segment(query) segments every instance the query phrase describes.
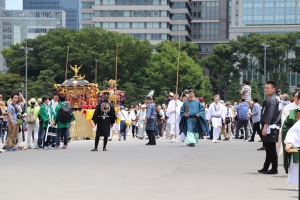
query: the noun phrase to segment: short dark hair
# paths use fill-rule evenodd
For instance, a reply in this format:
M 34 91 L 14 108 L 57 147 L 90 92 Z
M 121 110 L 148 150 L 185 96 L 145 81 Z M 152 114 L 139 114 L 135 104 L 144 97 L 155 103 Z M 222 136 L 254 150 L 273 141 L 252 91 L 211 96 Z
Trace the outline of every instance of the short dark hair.
M 273 88 L 276 88 L 276 83 L 273 81 L 269 81 L 265 84 L 269 84 L 272 85 Z
M 296 92 L 293 92 L 293 98 L 295 95 L 296 93 L 297 95 L 298 91 L 294 91 Z M 299 96 L 299 95 L 298 94 L 298 96 Z
M 258 102 L 258 98 L 256 96 L 255 98 L 254 96 L 253 101 L 257 103 Z
M 52 96 L 59 96 L 60 94 L 58 92 L 54 92 Z
M 245 97 L 241 97 L 241 102 L 245 102 Z
M 145 100 L 152 100 L 152 97 L 150 96 L 146 96 Z
M 249 81 L 248 80 L 244 80 L 243 83 L 246 83 L 244 84 L 249 85 Z
M 50 98 L 46 96 L 44 96 L 43 98 L 42 96 L 42 101 L 43 103 Z
M 19 92 L 13 92 L 11 95 L 11 100 L 16 94 L 19 98 Z
M 59 94 L 59 99 L 62 103 L 63 102 L 66 100 L 66 96 L 62 94 L 60 96 Z

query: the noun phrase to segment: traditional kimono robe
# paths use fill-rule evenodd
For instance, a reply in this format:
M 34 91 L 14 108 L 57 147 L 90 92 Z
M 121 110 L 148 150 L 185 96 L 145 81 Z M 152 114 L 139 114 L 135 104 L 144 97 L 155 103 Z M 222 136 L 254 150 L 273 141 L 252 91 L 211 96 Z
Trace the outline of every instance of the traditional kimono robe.
M 222 127 L 222 122 L 225 118 L 225 112 L 224 112 L 226 109 L 223 105 L 219 103 L 217 104 L 216 105 L 214 101 L 209 107 L 206 118 L 207 120 L 211 120 L 213 129 L 213 142 L 217 142 L 217 140 L 219 136 L 220 127 Z
M 294 102 L 292 103 L 291 103 L 285 106 L 282 110 L 281 123 L 282 121 L 282 129 L 280 130 L 278 143 L 277 143 L 276 147 L 279 148 L 279 155 L 282 155 L 283 153 L 283 148 L 281 144 L 283 144 L 284 139 L 282 139 L 282 134 L 283 134 L 282 132 L 284 123 L 286 119 L 289 115 L 291 110 L 294 110 L 298 108 L 297 104 Z M 285 135 L 287 132 L 286 130 Z M 293 122 L 296 123 L 296 122 L 297 121 Z
M 179 128 L 180 119 L 181 119 L 180 113 L 181 107 L 183 103 L 179 100 L 171 100 L 169 103 L 166 113 L 166 114 L 168 117 L 168 122 L 170 125 L 170 134 L 173 135 L 176 133 L 177 137 L 180 133 Z M 177 107 L 176 105 L 177 103 Z M 175 114 L 174 112 L 175 110 Z M 176 126 L 176 130 L 175 129 Z
M 283 148 L 284 147 L 289 143 L 293 144 L 292 148 L 298 148 L 300 145 L 300 121 L 297 122 L 297 116 L 298 110 L 291 110 L 289 115 L 286 119 L 283 126 L 282 131 Z M 288 172 L 288 184 L 298 184 L 299 170 L 299 154 L 297 153 L 288 153 L 285 151 L 283 151 L 284 155 L 284 167 L 287 174 Z
M 187 100 L 183 104 L 181 108 L 180 115 L 181 115 L 180 128 L 180 132 L 183 132 L 186 137 L 185 141 L 187 145 L 191 144 L 195 144 L 198 143 L 199 135 L 203 133 L 207 134 L 208 132 L 208 125 L 205 116 L 205 111 L 204 107 L 200 101 L 198 100 L 191 101 Z M 185 117 L 186 110 L 187 112 L 188 110 L 189 117 Z M 196 117 L 196 114 L 200 115 L 198 116 L 200 117 Z
M 103 100 L 105 101 L 101 102 L 97 105 L 92 119 L 95 124 L 96 125 L 97 125 L 96 135 L 99 136 L 105 136 L 109 137 L 110 135 L 111 124 L 112 125 L 113 125 L 116 119 L 115 110 L 113 104 L 107 101 L 107 100 Z M 106 116 L 105 114 L 106 112 Z

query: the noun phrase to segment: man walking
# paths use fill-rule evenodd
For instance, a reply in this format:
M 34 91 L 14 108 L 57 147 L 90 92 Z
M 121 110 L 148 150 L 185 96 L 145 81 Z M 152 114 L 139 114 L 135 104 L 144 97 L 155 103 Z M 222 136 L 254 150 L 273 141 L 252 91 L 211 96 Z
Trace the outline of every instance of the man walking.
M 260 173 L 267 174 L 277 174 L 278 162 L 278 158 L 276 148 L 276 143 L 278 140 L 279 131 L 281 124 L 281 110 L 282 106 L 281 106 L 279 98 L 276 94 L 276 83 L 273 81 L 268 81 L 265 87 L 265 92 L 267 99 L 264 101 L 262 113 L 261 122 L 263 128 L 262 133 L 264 143 L 265 141 L 266 154 L 265 161 L 262 169 L 257 171 Z M 268 170 L 271 163 L 273 164 L 271 170 Z
M 97 125 L 96 135 L 95 142 L 95 148 L 90 151 L 98 151 L 98 147 L 100 136 L 104 136 L 103 145 L 103 151 L 107 151 L 106 147 L 108 139 L 110 135 L 110 129 L 112 128 L 115 121 L 116 116 L 115 115 L 115 110 L 113 104 L 108 101 L 109 96 L 109 92 L 104 90 L 103 95 L 104 101 L 98 103 L 93 116 L 93 120 L 95 124 L 96 125 Z
M 245 102 L 245 98 L 243 96 L 241 99 L 241 103 L 238 105 L 233 107 L 238 111 L 238 118 L 236 126 L 236 131 L 235 138 L 236 140 L 239 139 L 239 132 L 240 128 L 244 127 L 245 137 L 244 141 L 246 141 L 248 138 L 248 117 L 249 107 L 248 103 Z
M 258 100 L 255 96 L 253 99 L 253 101 L 254 105 L 253 103 L 252 113 L 250 114 L 252 117 L 253 128 L 253 132 L 250 140 L 247 141 L 250 142 L 254 142 L 254 138 L 256 133 L 257 132 L 260 137 L 261 141 L 262 139 L 262 135 L 260 127 L 261 113 L 261 107 L 259 103 L 258 104 Z
M 143 104 L 142 103 L 141 108 L 138 112 L 137 116 L 138 124 L 138 139 L 142 139 L 140 140 L 144 139 L 145 135 L 145 127 L 144 123 L 146 116 L 146 106 L 147 105 Z
M 63 137 L 64 147 L 63 145 L 62 149 L 66 149 L 68 144 L 68 130 L 70 126 L 70 123 L 75 120 L 75 118 L 70 107 L 65 101 L 66 98 L 65 95 L 60 95 L 59 97 L 60 103 L 57 105 L 56 110 L 56 114 L 54 117 L 54 121 L 57 126 L 57 134 L 56 149 L 60 149 L 60 138 Z
M 147 109 L 146 112 L 146 118 L 144 122 L 145 126 L 145 129 L 149 139 L 149 142 L 145 145 L 156 145 L 156 141 L 154 131 L 157 115 L 156 106 L 154 102 L 151 101 L 155 99 L 151 99 L 154 97 L 148 96 L 146 98 Z
M 217 93 L 214 97 L 214 101 L 209 107 L 206 118 L 208 120 L 208 124 L 211 124 L 213 128 L 213 136 L 212 143 L 220 143 L 218 140 L 220 128 L 225 122 L 225 115 L 224 110 L 225 110 L 224 106 L 219 103 L 220 97 Z
M 175 94 L 174 97 L 174 99 L 170 101 L 167 109 L 166 114 L 168 117 L 168 122 L 170 125 L 170 133 L 172 137 L 171 143 L 176 142 L 177 142 L 177 135 L 178 137 L 180 133 L 179 129 L 179 125 L 181 118 L 180 114 L 180 110 L 182 105 L 182 102 L 177 98 L 179 97 L 178 94 Z

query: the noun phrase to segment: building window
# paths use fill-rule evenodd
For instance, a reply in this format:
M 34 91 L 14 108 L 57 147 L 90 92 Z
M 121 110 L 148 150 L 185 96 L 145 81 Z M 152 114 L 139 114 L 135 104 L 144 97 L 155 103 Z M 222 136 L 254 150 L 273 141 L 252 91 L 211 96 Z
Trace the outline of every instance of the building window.
M 92 19 L 94 15 L 93 13 L 84 13 L 83 15 L 82 13 L 82 18 L 84 19 L 88 19 L 86 20 L 91 19 Z
M 103 0 L 102 3 L 104 5 L 115 5 L 115 0 Z
M 82 2 L 82 8 L 92 8 L 92 5 L 95 3 L 93 2 Z
M 236 10 L 236 16 L 239 16 L 239 10 Z

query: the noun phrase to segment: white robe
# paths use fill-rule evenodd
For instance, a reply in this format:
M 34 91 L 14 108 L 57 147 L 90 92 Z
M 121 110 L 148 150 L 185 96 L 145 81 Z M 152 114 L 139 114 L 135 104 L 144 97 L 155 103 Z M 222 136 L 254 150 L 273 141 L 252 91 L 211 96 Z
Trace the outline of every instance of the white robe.
M 213 104 L 210 104 L 206 117 L 207 120 L 211 120 L 213 128 L 222 126 L 222 122 L 225 118 L 225 112 L 226 108 L 221 104 L 219 102 L 217 106 L 215 103 L 211 103 Z M 218 118 L 212 116 L 214 116 L 221 116 Z
M 179 100 L 171 100 L 169 103 L 166 113 L 166 116 L 170 117 L 168 119 L 168 123 L 172 124 L 179 123 L 181 119 L 180 115 L 180 111 L 183 103 Z M 176 116 L 176 122 L 175 119 L 175 114 Z M 177 102 L 177 107 L 176 105 Z M 176 108 L 176 112 L 175 110 Z
M 286 145 L 291 143 L 293 145 L 292 148 L 296 148 L 300 147 L 300 119 L 287 133 L 286 137 L 284 142 Z M 293 156 L 291 156 L 290 166 L 288 172 L 288 184 L 298 184 L 299 170 L 299 163 L 293 163 Z
M 281 126 L 282 128 L 285 120 L 288 116 L 290 112 L 290 110 L 293 110 L 298 108 L 298 107 L 295 103 L 294 101 L 293 103 L 291 103 L 285 106 L 282 111 L 281 122 L 282 124 Z M 277 143 L 276 147 L 279 148 L 278 153 L 279 151 L 278 156 L 283 155 L 283 149 L 281 143 L 282 145 L 282 133 L 281 131 L 283 130 L 280 130 L 279 138 Z

